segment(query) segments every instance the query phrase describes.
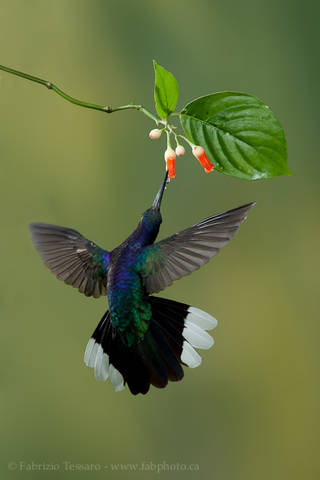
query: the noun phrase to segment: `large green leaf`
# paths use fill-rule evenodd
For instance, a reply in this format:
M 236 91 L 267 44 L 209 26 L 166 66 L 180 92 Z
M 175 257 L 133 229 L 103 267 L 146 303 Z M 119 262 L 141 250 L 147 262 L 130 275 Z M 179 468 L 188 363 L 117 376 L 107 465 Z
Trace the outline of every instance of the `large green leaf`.
M 233 92 L 220 92 L 199 98 L 187 105 L 180 114 L 180 120 L 187 137 L 192 143 L 202 146 L 206 151 L 208 157 L 219 171 L 233 176 L 252 180 L 290 174 L 287 164 L 287 148 L 285 136 L 281 125 L 268 106 L 256 97 L 245 94 Z
M 154 95 L 156 104 L 156 108 L 160 118 L 165 119 L 175 110 L 178 98 L 178 84 L 174 76 L 169 72 L 159 65 L 154 60 L 155 80 L 155 84 Z

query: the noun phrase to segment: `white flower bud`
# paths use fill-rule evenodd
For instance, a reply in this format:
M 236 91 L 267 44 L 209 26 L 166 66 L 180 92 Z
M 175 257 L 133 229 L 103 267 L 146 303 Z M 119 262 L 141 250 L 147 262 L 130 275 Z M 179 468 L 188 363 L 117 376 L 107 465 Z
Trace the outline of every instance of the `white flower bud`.
M 182 145 L 178 145 L 175 150 L 176 155 L 179 157 L 183 156 L 185 153 L 185 149 Z
M 150 139 L 159 139 L 162 133 L 162 131 L 158 129 L 154 129 L 150 131 L 149 134 Z

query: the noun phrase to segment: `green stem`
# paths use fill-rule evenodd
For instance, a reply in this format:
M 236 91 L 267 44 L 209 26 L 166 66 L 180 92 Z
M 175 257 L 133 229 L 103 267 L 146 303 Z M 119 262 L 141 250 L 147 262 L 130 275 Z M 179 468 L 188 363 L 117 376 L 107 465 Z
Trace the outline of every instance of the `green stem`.
M 177 134 L 173 131 L 172 130 L 173 135 L 174 135 L 177 146 L 180 146 L 181 145 L 178 138 L 180 136 Z
M 193 147 L 193 143 L 190 141 L 184 136 L 180 134 L 177 134 L 177 137 L 179 137 L 183 139 L 185 141 L 191 146 L 189 147 Z
M 167 148 L 172 148 L 171 145 L 171 136 L 169 132 L 167 131 L 169 130 L 166 130 L 167 140 Z
M 124 110 L 133 109 L 140 111 L 153 120 L 158 126 L 159 119 L 144 107 L 140 105 L 129 104 L 113 108 L 110 106 L 105 106 L 86 102 L 75 98 L 69 95 L 63 91 L 51 82 L 29 74 L 21 72 L 17 70 L 4 66 L 0 65 L 0 69 L 6 72 L 40 84 L 52 90 L 66 100 L 81 107 L 88 108 L 104 112 L 105 113 L 112 113 L 118 111 Z

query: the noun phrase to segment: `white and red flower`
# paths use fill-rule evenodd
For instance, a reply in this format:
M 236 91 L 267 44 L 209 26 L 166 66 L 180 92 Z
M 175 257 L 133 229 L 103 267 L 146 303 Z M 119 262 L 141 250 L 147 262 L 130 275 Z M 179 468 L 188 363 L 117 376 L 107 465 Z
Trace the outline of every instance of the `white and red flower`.
M 208 160 L 207 156 L 203 147 L 195 145 L 193 145 L 192 150 L 193 155 L 197 158 L 202 167 L 204 168 L 206 173 L 208 173 L 212 171 L 214 167 L 214 165 Z

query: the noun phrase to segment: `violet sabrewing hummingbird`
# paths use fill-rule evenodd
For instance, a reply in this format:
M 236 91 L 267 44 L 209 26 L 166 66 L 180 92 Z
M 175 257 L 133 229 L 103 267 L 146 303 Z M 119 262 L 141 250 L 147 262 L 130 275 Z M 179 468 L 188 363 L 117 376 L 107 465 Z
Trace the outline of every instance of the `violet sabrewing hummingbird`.
M 111 251 L 104 250 L 72 229 L 36 222 L 30 225 L 32 239 L 35 247 L 47 266 L 58 278 L 88 296 L 98 297 L 107 295 L 109 306 L 88 342 L 84 357 L 85 364 L 93 369 L 97 379 L 103 381 L 109 378 L 114 389 L 119 392 L 127 384 L 132 394 L 147 393 L 151 384 L 159 388 L 166 387 L 168 380 L 177 381 L 183 378 L 183 365 L 192 368 L 200 366 L 201 358 L 196 349 L 209 349 L 213 344 L 213 338 L 206 332 L 216 327 L 218 321 L 209 314 L 188 304 L 153 296 L 176 280 L 191 273 L 207 262 L 219 252 L 237 232 L 254 202 L 210 217 L 154 244 L 162 221 L 160 207 L 167 180 L 167 172 L 151 207 L 144 212 L 136 229 L 122 244 Z

